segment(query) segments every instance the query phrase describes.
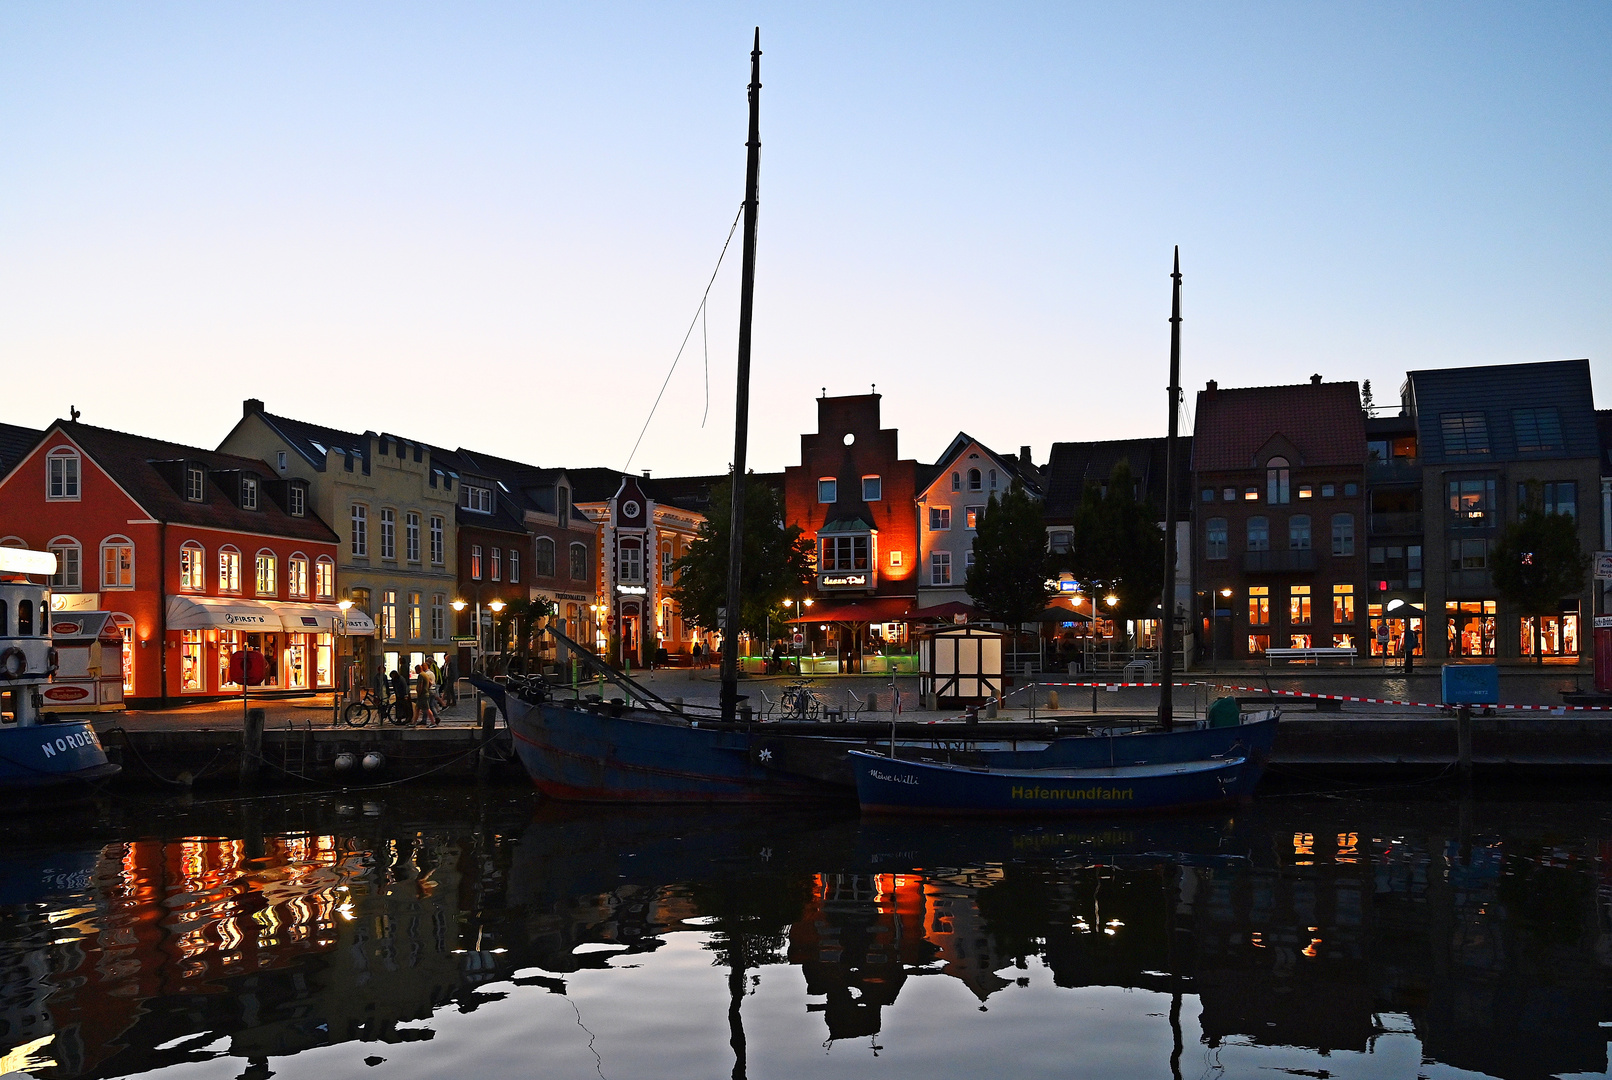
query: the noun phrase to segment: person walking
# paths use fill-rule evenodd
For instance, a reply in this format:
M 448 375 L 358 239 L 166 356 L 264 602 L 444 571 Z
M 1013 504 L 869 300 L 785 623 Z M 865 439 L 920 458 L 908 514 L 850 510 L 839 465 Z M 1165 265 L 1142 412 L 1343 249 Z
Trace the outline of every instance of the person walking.
M 436 711 L 432 697 L 432 681 L 429 675 L 429 669 L 423 663 L 415 667 L 416 696 L 420 722 L 425 726 L 440 726 L 440 719 Z
M 1419 644 L 1419 636 L 1414 628 L 1407 628 L 1403 636 L 1404 672 L 1408 675 L 1413 672 L 1415 652 Z
M 450 707 L 457 704 L 457 692 L 458 672 L 457 657 L 451 654 L 446 661 L 445 676 L 443 688 L 444 698 Z
M 401 660 L 398 666 L 391 674 L 390 678 L 394 704 L 394 721 L 398 723 L 408 723 L 412 716 L 409 681 Z
M 704 651 L 700 642 L 697 639 L 693 644 L 691 653 L 693 666 L 700 669 L 705 668 L 704 655 Z
M 377 713 L 382 721 L 390 718 L 390 697 L 388 681 L 383 664 L 377 662 L 371 681 L 371 688 Z

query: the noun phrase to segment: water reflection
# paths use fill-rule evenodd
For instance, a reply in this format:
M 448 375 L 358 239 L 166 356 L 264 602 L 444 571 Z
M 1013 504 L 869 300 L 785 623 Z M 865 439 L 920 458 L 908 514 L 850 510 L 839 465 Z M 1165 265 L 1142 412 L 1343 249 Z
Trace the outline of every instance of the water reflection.
M 1083 1061 L 1117 1077 L 1189 1072 L 1334 1071 L 1349 1059 L 1393 1052 L 1483 1074 L 1519 1079 L 1605 1071 L 1612 937 L 1612 808 L 1602 804 L 1291 802 L 1223 818 L 1052 827 L 881 824 L 788 815 L 532 811 L 523 792 L 481 803 L 460 795 L 361 809 L 322 802 L 278 812 L 251 805 L 190 812 L 170 834 L 149 835 L 158 810 L 63 825 L 85 840 L 53 855 L 25 849 L 0 854 L 0 1067 L 52 1078 L 118 1076 L 238 1058 L 225 1074 L 264 1077 L 316 1061 L 321 1049 L 366 1043 L 369 1064 L 401 1059 L 497 1076 L 515 1070 L 462 1059 L 465 1031 L 502 1047 L 540 1036 L 537 1000 L 566 997 L 564 1020 L 587 1032 L 585 1067 L 602 1075 L 840 1074 L 834 1047 L 893 1058 L 892 1075 L 968 1075 L 966 1060 L 943 1057 L 965 1027 L 997 1059 L 1033 1061 L 1078 1039 Z M 658 1072 L 646 1036 L 669 1030 L 688 1039 L 661 1049 L 688 1072 Z M 519 1059 L 523 1074 L 574 1075 L 569 1064 Z M 1129 991 L 1086 1016 L 1084 992 Z M 523 1010 L 477 1020 L 490 1006 L 519 1001 Z M 1069 1063 L 1052 1054 L 1046 1076 Z M 583 1005 L 608 1023 L 586 1024 Z

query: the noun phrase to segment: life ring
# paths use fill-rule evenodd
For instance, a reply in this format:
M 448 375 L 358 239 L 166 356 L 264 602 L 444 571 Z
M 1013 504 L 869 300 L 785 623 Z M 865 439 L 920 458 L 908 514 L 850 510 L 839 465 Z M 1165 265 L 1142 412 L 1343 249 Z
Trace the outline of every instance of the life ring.
M 48 676 L 53 675 L 59 669 L 59 654 L 56 647 L 52 646 L 47 649 L 46 665 L 45 674 Z
M 21 649 L 16 647 L 9 647 L 0 653 L 0 678 L 8 679 L 15 679 L 23 675 L 27 669 L 27 657 Z

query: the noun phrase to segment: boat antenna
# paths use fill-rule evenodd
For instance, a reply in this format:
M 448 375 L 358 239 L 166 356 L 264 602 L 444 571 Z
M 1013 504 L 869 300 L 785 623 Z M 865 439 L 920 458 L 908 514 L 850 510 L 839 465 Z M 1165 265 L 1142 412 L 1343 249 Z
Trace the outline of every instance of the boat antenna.
M 731 477 L 731 502 L 728 575 L 723 626 L 723 652 L 721 662 L 721 716 L 724 721 L 736 720 L 738 706 L 737 653 L 741 616 L 741 584 L 745 498 L 749 386 L 757 227 L 759 156 L 760 41 L 757 26 L 751 56 L 751 69 L 741 289 L 739 320 L 736 401 L 735 446 Z
M 1161 681 L 1158 719 L 1164 731 L 1173 731 L 1173 667 L 1175 643 L 1175 608 L 1177 541 L 1176 472 L 1179 463 L 1177 449 L 1181 393 L 1179 383 L 1180 351 L 1180 298 L 1181 276 L 1179 265 L 1179 246 L 1175 250 L 1173 271 L 1169 385 L 1168 389 L 1169 407 L 1165 462 L 1165 560 L 1159 644 Z

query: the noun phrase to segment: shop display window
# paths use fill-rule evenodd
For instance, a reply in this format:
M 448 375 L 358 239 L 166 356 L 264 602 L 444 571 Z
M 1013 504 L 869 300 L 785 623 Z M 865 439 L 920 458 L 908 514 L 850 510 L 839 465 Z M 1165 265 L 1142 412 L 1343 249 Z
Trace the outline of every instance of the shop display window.
M 203 632 L 199 630 L 186 630 L 181 632 L 181 683 L 180 688 L 182 692 L 203 692 L 207 689 L 205 675 L 203 655 Z
M 318 634 L 314 648 L 314 671 L 315 685 L 320 688 L 332 687 L 334 670 L 333 659 L 333 638 L 331 634 Z
M 1577 612 L 1539 617 L 1538 656 L 1577 656 L 1579 652 L 1579 617 Z M 1535 657 L 1535 617 L 1526 616 L 1519 619 L 1519 655 L 1529 658 Z
M 1448 655 L 1452 657 L 1483 656 L 1491 657 L 1496 655 L 1496 602 L 1492 600 L 1474 601 L 1447 601 L 1445 605 Z
M 240 684 L 233 682 L 230 677 L 229 664 L 231 656 L 241 649 L 241 632 L 232 630 L 220 631 L 217 658 L 219 672 L 219 689 L 224 690 L 240 690 Z

